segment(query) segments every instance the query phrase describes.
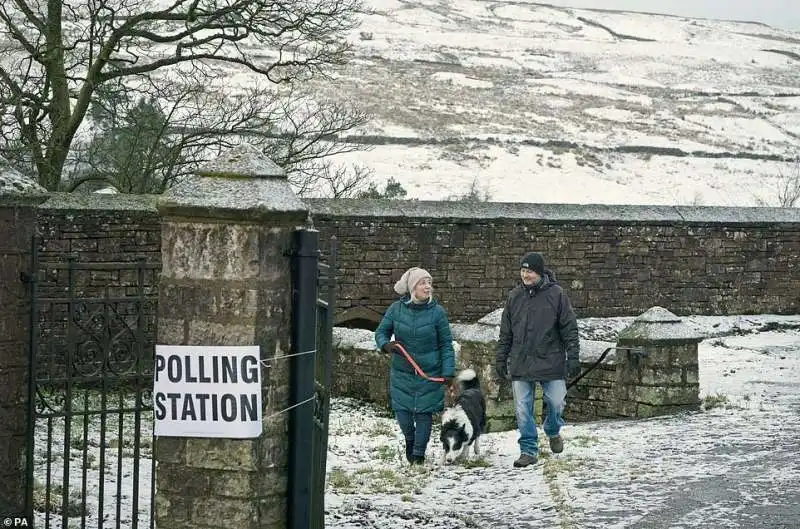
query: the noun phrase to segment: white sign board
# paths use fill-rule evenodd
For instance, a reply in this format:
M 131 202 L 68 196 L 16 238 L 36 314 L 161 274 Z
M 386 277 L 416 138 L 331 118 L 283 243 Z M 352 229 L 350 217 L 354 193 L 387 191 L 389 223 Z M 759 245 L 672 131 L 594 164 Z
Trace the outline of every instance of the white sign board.
M 155 420 L 154 436 L 238 438 L 255 438 L 262 433 L 262 404 L 260 346 L 176 346 L 156 345 L 153 403 Z

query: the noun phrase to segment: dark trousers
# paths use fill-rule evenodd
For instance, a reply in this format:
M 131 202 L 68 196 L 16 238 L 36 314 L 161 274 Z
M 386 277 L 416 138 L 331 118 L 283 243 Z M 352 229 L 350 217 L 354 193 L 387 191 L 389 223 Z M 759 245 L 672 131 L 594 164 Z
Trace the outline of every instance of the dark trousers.
M 411 456 L 424 456 L 431 434 L 433 417 L 431 413 L 426 413 L 412 412 L 404 410 L 396 410 L 396 417 L 405 439 L 406 443 L 406 455 L 408 459 Z

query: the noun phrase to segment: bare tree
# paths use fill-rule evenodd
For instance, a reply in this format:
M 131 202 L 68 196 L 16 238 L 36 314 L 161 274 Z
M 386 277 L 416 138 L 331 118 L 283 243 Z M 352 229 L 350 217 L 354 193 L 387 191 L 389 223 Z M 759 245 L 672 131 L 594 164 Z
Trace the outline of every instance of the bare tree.
M 367 122 L 368 116 L 347 102 L 320 100 L 291 86 L 278 92 L 271 87 L 242 89 L 235 92 L 205 86 L 199 81 L 189 86 L 184 78 L 180 84 L 161 83 L 158 88 L 149 85 L 139 93 L 126 90 L 110 93 L 101 88 L 90 112 L 96 130 L 90 143 L 75 142 L 68 167 L 72 168 L 67 178 L 69 191 L 85 186 L 111 185 L 121 192 L 140 193 L 160 193 L 194 171 L 197 166 L 245 138 L 284 168 L 290 181 L 300 195 L 313 193 L 337 197 L 348 192 L 349 188 L 364 186 L 364 172 L 362 168 L 334 167 L 329 158 L 334 155 L 368 148 L 362 145 L 349 144 L 339 140 L 340 133 Z
M 491 195 L 489 191 L 480 187 L 477 176 L 475 177 L 471 183 L 469 189 L 464 193 L 451 195 L 447 197 L 447 200 L 474 203 L 488 202 L 491 201 Z
M 800 206 L 800 158 L 797 158 L 785 171 L 779 169 L 780 179 L 777 196 L 780 207 L 795 207 Z
M 308 80 L 346 62 L 350 49 L 344 36 L 357 25 L 361 0 L 168 0 L 164 2 L 127 0 L 7 0 L 0 4 L 0 79 L 2 153 L 10 158 L 27 160 L 35 168 L 40 184 L 49 189 L 57 189 L 77 136 L 86 133 L 76 158 L 85 162 L 93 133 L 86 118 L 102 87 L 142 94 L 142 98 L 130 98 L 133 104 L 153 104 L 165 117 L 161 139 L 174 152 L 177 143 L 183 156 L 163 156 L 163 150 L 151 149 L 150 165 L 161 169 L 161 178 L 178 178 L 188 153 L 213 151 L 250 133 L 263 139 L 264 145 L 285 144 L 287 160 L 301 159 L 313 151 L 319 156 L 329 151 L 312 149 L 306 140 L 274 141 L 284 136 L 274 125 L 278 109 L 287 110 L 283 97 L 298 92 L 279 88 Z M 272 87 L 238 91 L 228 80 L 243 72 L 254 73 Z M 348 126 L 341 116 L 353 118 L 349 123 L 359 124 L 359 115 L 346 113 L 340 106 L 327 118 L 333 129 L 317 135 L 318 140 Z M 292 104 L 307 103 L 306 97 L 297 97 Z
M 345 198 L 351 196 L 364 184 L 370 173 L 366 168 L 359 166 L 349 168 L 343 165 L 335 165 L 330 158 L 334 156 L 369 149 L 366 145 L 343 142 L 339 139 L 341 135 L 356 126 L 366 123 L 368 116 L 353 105 L 343 104 L 329 100 L 317 101 L 302 96 L 282 97 L 276 113 L 287 117 L 280 123 L 277 135 L 272 135 L 263 144 L 264 153 L 286 170 L 290 181 L 299 195 L 322 194 L 336 198 Z M 251 143 L 258 132 L 251 134 Z
M 778 177 L 774 189 L 774 196 L 764 198 L 763 196 L 756 196 L 755 201 L 758 206 L 765 207 L 775 206 L 788 208 L 793 207 L 800 207 L 800 156 L 792 162 L 788 162 L 785 168 L 778 167 Z

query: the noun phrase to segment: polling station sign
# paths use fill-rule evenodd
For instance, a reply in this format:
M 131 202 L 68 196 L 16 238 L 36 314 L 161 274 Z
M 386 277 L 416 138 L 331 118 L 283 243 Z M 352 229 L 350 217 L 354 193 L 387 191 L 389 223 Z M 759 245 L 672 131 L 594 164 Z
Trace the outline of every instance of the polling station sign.
M 258 437 L 262 432 L 262 406 L 260 352 L 259 346 L 178 346 L 156 345 L 153 403 L 155 419 L 154 436 L 192 437 L 251 438 Z

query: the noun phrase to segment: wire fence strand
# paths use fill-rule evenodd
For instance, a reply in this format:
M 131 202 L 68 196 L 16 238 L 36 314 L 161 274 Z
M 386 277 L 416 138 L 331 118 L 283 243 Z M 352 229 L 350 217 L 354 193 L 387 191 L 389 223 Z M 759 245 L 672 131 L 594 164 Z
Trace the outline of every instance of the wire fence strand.
M 316 399 L 316 394 L 300 402 L 294 404 L 288 407 L 265 417 L 264 420 L 270 420 L 274 418 L 295 408 L 310 402 Z
M 295 357 L 313 354 L 317 353 L 317 348 L 314 349 L 285 355 L 277 356 L 262 360 L 261 364 L 266 367 L 271 367 L 270 361 L 274 360 L 278 360 Z M 284 409 L 264 417 L 264 420 L 270 420 L 293 409 L 308 403 L 316 399 L 316 393 L 310 397 L 302 401 L 296 403 Z
M 269 362 L 273 360 L 278 360 L 295 357 L 307 355 L 311 354 L 315 354 L 317 352 L 316 348 L 311 350 L 305 351 L 278 356 L 272 357 L 265 359 L 261 360 L 261 364 L 266 367 L 270 367 Z

